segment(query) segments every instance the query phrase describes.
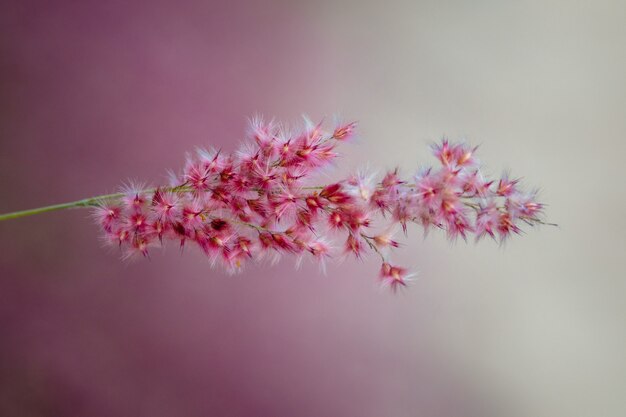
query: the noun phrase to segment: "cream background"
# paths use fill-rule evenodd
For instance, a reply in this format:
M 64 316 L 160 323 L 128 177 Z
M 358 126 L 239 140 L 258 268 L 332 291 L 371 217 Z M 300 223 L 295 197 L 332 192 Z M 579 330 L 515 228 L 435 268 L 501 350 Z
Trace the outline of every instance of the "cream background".
M 626 238 L 624 168 L 626 149 L 626 2 L 522 1 L 434 1 L 430 2 L 330 2 L 324 6 L 328 41 L 335 46 L 329 65 L 339 70 L 331 78 L 331 88 L 341 92 L 326 107 L 338 103 L 363 120 L 364 150 L 360 157 L 379 165 L 412 167 L 428 158 L 425 144 L 444 135 L 480 144 L 480 156 L 495 175 L 508 168 L 530 185 L 539 185 L 549 218 L 561 227 L 536 229 L 500 248 L 493 244 L 448 246 L 441 237 L 412 243 L 404 257 L 422 267 L 422 281 L 429 281 L 447 307 L 437 309 L 428 325 L 437 351 L 445 352 L 455 369 L 486 396 L 503 404 L 496 416 L 617 416 L 626 414 Z M 409 311 L 397 326 L 409 328 L 415 312 Z M 407 297 L 419 297 L 419 284 Z

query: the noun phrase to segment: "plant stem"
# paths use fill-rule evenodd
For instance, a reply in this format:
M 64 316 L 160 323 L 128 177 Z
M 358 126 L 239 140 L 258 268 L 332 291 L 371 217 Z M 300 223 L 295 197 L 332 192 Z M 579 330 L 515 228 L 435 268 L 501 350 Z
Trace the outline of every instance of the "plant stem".
M 47 212 L 62 210 L 72 208 L 91 207 L 96 206 L 103 201 L 121 198 L 128 193 L 114 193 L 97 196 L 75 201 L 25 210 L 2 214 L 0 214 L 0 221 L 13 219 L 35 215 Z M 184 184 L 180 186 L 165 188 L 162 190 L 176 192 L 188 192 L 193 190 Z M 309 187 L 303 187 L 303 189 L 312 190 L 316 190 L 323 189 L 323 186 L 311 186 Z M 156 189 L 148 189 L 141 192 L 151 193 L 156 191 Z
M 13 212 L 12 213 L 0 214 L 0 221 L 8 220 L 23 217 L 44 213 L 46 212 L 62 210 L 70 208 L 87 207 L 95 206 L 104 200 L 116 199 L 124 196 L 124 193 L 116 193 L 112 194 L 107 194 L 75 201 L 25 210 Z

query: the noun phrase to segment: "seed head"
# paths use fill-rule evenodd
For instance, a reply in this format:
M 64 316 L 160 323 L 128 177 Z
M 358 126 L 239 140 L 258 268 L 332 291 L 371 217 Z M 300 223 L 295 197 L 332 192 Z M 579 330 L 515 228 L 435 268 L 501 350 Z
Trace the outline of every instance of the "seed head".
M 406 268 L 390 263 L 388 254 L 400 246 L 393 233 L 399 226 L 407 233 L 411 224 L 418 224 L 426 232 L 431 229 L 443 229 L 449 239 L 466 238 L 473 234 L 478 241 L 486 235 L 501 242 L 522 231 L 521 224 L 540 224 L 544 205 L 537 201 L 537 192 L 523 192 L 518 180 L 505 175 L 499 179 L 486 178 L 481 172 L 475 148 L 463 143 L 452 143 L 445 139 L 431 148 L 439 164 L 421 169 L 413 177 L 404 178 L 396 168 L 379 177 L 363 170 L 342 180 L 324 184 L 315 181 L 315 174 L 336 160 L 336 145 L 354 135 L 355 123 L 340 123 L 327 133 L 321 124 L 306 120 L 303 129 L 290 130 L 255 116 L 250 122 L 247 143 L 231 154 L 213 149 L 202 149 L 187 158 L 182 174 L 173 177 L 169 186 L 150 188 L 134 185 L 126 186 L 119 200 L 100 204 L 92 210 L 94 218 L 101 228 L 106 242 L 121 248 L 124 257 L 148 256 L 150 248 L 173 241 L 182 247 L 191 242 L 207 255 L 213 264 L 220 264 L 229 272 L 239 272 L 247 262 L 263 259 L 277 260 L 281 256 L 292 256 L 300 261 L 307 257 L 324 267 L 328 259 L 336 257 L 335 246 L 339 246 L 339 252 L 361 259 L 369 252 L 381 257 L 380 281 L 393 290 L 406 286 L 412 276 Z

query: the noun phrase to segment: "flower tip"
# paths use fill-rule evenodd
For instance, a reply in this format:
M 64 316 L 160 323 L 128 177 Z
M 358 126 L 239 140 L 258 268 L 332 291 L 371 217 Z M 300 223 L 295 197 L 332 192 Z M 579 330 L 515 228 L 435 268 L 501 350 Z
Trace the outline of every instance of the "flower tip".
M 345 141 L 353 137 L 358 122 L 354 121 L 349 123 L 338 125 L 333 132 L 332 138 L 341 141 Z

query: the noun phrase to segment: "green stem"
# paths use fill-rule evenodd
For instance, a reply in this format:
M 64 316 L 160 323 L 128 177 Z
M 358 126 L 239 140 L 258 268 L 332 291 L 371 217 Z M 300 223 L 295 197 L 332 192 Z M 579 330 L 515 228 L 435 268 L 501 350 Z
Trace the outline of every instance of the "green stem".
M 124 193 L 115 193 L 111 194 L 107 194 L 70 202 L 47 206 L 31 209 L 13 212 L 4 214 L 0 214 L 0 221 L 13 219 L 35 215 L 48 212 L 62 210 L 72 208 L 91 207 L 96 206 L 106 200 L 118 199 L 127 194 Z M 183 185 L 177 187 L 165 188 L 163 190 L 175 192 L 185 192 L 192 191 L 192 189 Z M 303 189 L 310 190 L 316 190 L 323 189 L 323 186 L 311 186 L 309 187 L 303 187 Z M 150 189 L 142 191 L 149 193 L 156 191 L 156 189 Z
M 75 201 L 31 209 L 13 212 L 12 213 L 0 214 L 0 221 L 8 220 L 18 218 L 25 217 L 42 213 L 80 207 L 92 207 L 97 205 L 104 200 L 114 199 L 123 197 L 125 193 L 115 193 L 113 194 L 107 194 Z

